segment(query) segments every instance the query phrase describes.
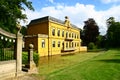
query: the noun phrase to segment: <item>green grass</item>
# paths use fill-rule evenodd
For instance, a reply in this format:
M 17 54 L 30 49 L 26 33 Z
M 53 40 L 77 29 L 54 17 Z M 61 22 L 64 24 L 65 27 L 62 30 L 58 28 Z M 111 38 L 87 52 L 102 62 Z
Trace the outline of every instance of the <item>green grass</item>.
M 91 53 L 93 52 L 87 53 L 77 54 L 70 56 L 55 57 L 55 56 L 53 57 L 49 60 L 45 59 L 41 60 L 43 62 L 40 62 L 39 67 L 39 73 L 41 74 L 37 75 L 45 78 L 45 80 L 120 80 L 120 50 L 109 50 L 105 52 Z

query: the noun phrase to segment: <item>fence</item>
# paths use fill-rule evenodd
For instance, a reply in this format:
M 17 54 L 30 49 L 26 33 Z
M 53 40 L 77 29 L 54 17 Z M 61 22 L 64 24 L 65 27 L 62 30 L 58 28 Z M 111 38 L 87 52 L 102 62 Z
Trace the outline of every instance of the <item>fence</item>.
M 16 77 L 20 74 L 21 74 L 22 68 L 22 49 L 23 37 L 21 33 L 20 32 L 20 25 L 17 26 L 18 30 L 18 31 L 16 35 L 14 34 L 8 33 L 10 32 L 4 31 L 4 30 L 0 28 L 0 76 L 0 80 L 4 80 L 2 79 L 1 78 L 5 78 L 9 76 L 9 75 L 13 75 L 11 76 L 13 77 L 17 76 Z M 37 71 L 37 68 L 36 70 L 35 65 L 33 59 L 33 46 L 32 46 L 29 52 L 29 57 L 30 55 L 29 60 L 29 70 L 28 70 L 31 74 L 33 70 L 34 73 L 34 70 Z
M 22 70 L 22 35 L 20 33 L 20 28 L 18 28 L 18 32 L 17 34 L 13 34 L 3 30 L 3 29 L 0 28 L 0 80 L 2 76 L 3 77 L 5 73 L 6 77 L 8 76 L 6 74 L 10 75 L 8 74 L 10 73 L 11 75 L 11 72 L 13 76 L 17 76 Z M 19 25 L 18 27 L 20 27 Z
M 14 55 L 15 56 L 14 52 L 14 48 L 0 48 L 0 61 L 4 61 L 13 60 L 15 59 Z

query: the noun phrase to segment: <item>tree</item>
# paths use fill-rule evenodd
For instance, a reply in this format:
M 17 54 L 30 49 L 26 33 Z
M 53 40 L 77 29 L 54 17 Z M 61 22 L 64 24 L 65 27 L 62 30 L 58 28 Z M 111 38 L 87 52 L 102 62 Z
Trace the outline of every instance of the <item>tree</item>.
M 27 31 L 27 27 L 23 26 L 22 27 L 21 31 L 22 35 L 26 35 Z
M 119 39 L 120 35 L 120 22 L 116 22 L 114 18 L 115 17 L 109 17 L 111 18 L 107 19 L 107 24 L 108 28 L 107 33 L 107 46 L 110 47 L 120 47 L 120 37 Z
M 83 44 L 88 46 L 89 43 L 92 42 L 95 44 L 97 39 L 97 37 L 99 34 L 99 28 L 96 23 L 94 19 L 92 18 L 90 18 L 86 21 L 84 21 L 85 25 L 84 24 L 83 30 L 81 36 L 82 36 Z
M 16 29 L 16 23 L 20 21 L 20 20 L 24 20 L 27 19 L 26 14 L 23 14 L 22 11 L 25 10 L 25 5 L 28 9 L 33 10 L 35 9 L 32 7 L 32 3 L 30 1 L 24 0 L 0 0 L 0 18 L 1 16 L 0 21 L 0 27 L 1 27 L 6 30 L 10 32 L 15 33 L 16 31 L 15 27 Z

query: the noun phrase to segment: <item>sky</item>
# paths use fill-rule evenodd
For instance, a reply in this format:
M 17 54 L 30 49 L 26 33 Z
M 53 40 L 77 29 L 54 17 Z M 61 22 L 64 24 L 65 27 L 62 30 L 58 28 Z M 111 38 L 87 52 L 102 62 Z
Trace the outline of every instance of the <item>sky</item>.
M 28 25 L 31 20 L 47 16 L 51 16 L 61 20 L 63 21 L 65 20 L 64 17 L 67 16 L 68 16 L 72 24 L 73 24 L 82 29 L 83 29 L 84 23 L 84 21 L 88 20 L 88 18 L 93 18 L 96 22 L 99 27 L 99 30 L 100 34 L 105 35 L 106 33 L 107 28 L 106 21 L 109 17 L 115 17 L 116 22 L 117 21 L 120 21 L 120 0 L 28 0 L 31 1 L 33 6 L 35 10 L 36 11 L 31 11 L 26 8 L 26 10 L 22 12 L 26 14 L 28 19 L 27 18 L 27 23 L 23 23 L 23 22 L 20 24 L 24 25 Z

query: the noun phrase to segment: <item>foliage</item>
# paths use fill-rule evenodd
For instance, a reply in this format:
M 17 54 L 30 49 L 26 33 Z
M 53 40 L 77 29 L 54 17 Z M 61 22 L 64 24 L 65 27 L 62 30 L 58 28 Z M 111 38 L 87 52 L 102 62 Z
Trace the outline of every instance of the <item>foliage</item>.
M 16 27 L 17 23 L 21 20 L 25 21 L 27 19 L 26 14 L 21 13 L 27 8 L 31 10 L 34 10 L 33 6 L 32 8 L 32 3 L 30 1 L 24 0 L 0 0 L 0 27 L 5 30 L 12 33 L 16 33 L 17 31 L 16 32 Z M 10 47 L 8 46 L 12 43 L 4 41 L 0 41 L 0 47 Z M 21 32 L 24 34 L 26 34 L 26 29 L 27 28 L 23 27 Z
M 14 33 L 16 32 L 16 24 L 18 21 L 27 19 L 26 14 L 23 14 L 22 11 L 24 11 L 26 7 L 31 10 L 34 10 L 32 6 L 32 3 L 30 1 L 24 0 L 0 0 L 0 17 L 1 15 L 0 22 L 0 27 L 1 27 L 7 31 Z
M 9 48 L 14 47 L 14 43 L 12 42 L 6 41 L 3 39 L 2 41 L 0 38 L 0 48 Z
M 84 22 L 85 24 L 82 32 L 81 33 L 81 37 L 83 41 L 83 45 L 87 45 L 87 47 L 90 42 L 96 43 L 97 39 L 97 37 L 99 34 L 99 28 L 96 23 L 94 19 L 93 18 L 89 18 L 88 20 Z
M 27 27 L 23 26 L 22 27 L 21 31 L 22 35 L 26 35 L 27 31 Z
M 100 36 L 97 36 L 97 41 L 96 42 L 97 48 L 105 48 L 106 38 L 106 37 L 102 35 L 98 35 Z
M 96 49 L 96 45 L 92 42 L 91 41 L 88 45 L 88 49 Z
M 23 64 L 28 64 L 28 52 L 23 52 L 22 55 L 22 60 Z M 39 57 L 38 53 L 34 52 L 33 55 L 34 62 L 35 62 L 38 67 Z
M 112 16 L 112 18 L 110 17 L 107 21 L 108 25 L 107 36 L 107 42 L 106 40 L 107 44 L 107 47 L 120 47 L 120 37 L 119 39 L 120 35 L 120 22 L 116 22 Z

